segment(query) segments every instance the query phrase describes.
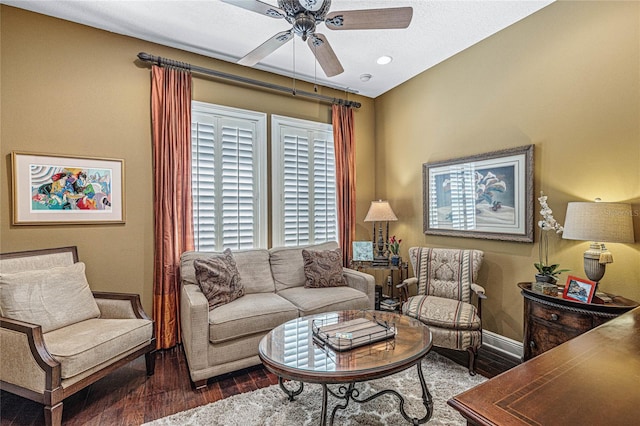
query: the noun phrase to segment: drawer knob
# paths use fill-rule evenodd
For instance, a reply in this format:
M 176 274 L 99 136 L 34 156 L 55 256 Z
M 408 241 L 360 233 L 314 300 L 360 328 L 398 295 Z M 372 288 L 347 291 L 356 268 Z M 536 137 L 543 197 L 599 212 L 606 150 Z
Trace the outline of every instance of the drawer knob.
M 553 321 L 557 321 L 559 319 L 558 315 L 554 313 L 554 314 L 551 315 L 550 319 Z

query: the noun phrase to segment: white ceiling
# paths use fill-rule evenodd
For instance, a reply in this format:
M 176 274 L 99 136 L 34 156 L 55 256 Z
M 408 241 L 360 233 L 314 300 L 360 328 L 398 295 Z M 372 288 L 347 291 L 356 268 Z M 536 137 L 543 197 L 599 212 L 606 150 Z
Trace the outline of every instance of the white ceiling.
M 295 48 L 295 72 L 298 79 L 314 81 L 321 85 L 341 88 L 374 98 L 422 72 L 546 6 L 555 0 L 472 0 L 468 1 L 402 0 L 333 0 L 330 11 L 409 6 L 413 7 L 413 19 L 408 29 L 332 31 L 321 24 L 317 30 L 326 36 L 345 69 L 344 73 L 331 78 L 326 77 L 306 44 L 298 37 L 258 63 L 256 68 L 287 76 L 293 76 Z M 0 0 L 1 3 L 129 36 L 228 61 L 234 62 L 277 33 L 289 29 L 291 25 L 282 19 L 274 19 L 216 0 L 181 1 L 177 0 L 78 0 L 68 1 L 38 0 Z M 375 60 L 382 55 L 392 56 L 393 60 L 389 65 L 378 65 Z M 366 82 L 361 81 L 361 74 L 371 74 L 371 79 Z M 262 0 L 276 6 L 278 0 Z

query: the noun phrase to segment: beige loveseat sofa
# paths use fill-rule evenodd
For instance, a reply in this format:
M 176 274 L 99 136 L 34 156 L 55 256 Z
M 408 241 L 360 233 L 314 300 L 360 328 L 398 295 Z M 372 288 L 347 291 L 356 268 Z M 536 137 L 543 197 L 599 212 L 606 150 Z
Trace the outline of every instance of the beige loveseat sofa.
M 258 345 L 262 337 L 275 327 L 296 317 L 337 310 L 356 309 L 373 309 L 375 301 L 375 279 L 370 275 L 346 268 L 342 269 L 348 286 L 323 288 L 305 288 L 304 262 L 301 248 L 275 248 L 233 252 L 233 256 L 245 291 L 244 296 L 209 311 L 208 301 L 196 281 L 194 260 L 213 255 L 207 252 L 185 252 L 181 257 L 181 320 L 183 344 L 191 379 L 197 388 L 206 386 L 207 378 L 259 364 Z M 329 250 L 338 248 L 338 244 L 333 242 L 304 247 L 308 250 Z

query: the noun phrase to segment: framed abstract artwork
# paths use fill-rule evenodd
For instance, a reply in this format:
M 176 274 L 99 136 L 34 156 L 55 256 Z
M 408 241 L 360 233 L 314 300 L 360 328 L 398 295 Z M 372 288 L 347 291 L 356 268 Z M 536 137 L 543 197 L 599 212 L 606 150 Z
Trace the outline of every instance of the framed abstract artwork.
M 425 234 L 523 242 L 533 242 L 533 155 L 534 145 L 520 147 L 460 158 L 423 164 L 423 226 Z
M 17 225 L 93 224 L 106 223 L 125 223 L 124 173 L 124 160 L 87 157 L 66 156 L 53 154 L 41 154 L 21 152 L 12 152 L 12 203 L 13 209 L 12 224 Z

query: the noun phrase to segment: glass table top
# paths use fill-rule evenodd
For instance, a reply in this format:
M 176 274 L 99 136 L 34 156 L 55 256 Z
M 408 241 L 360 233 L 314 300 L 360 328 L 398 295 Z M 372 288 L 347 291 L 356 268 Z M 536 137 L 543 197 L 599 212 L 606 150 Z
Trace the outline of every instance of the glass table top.
M 342 311 L 315 315 L 295 319 L 278 326 L 262 339 L 259 346 L 260 356 L 265 363 L 287 371 L 294 371 L 302 373 L 330 375 L 346 373 L 355 374 L 382 369 L 387 370 L 406 365 L 425 356 L 431 348 L 431 334 L 427 326 L 414 319 L 395 313 L 375 311 Z M 334 324 L 362 317 L 375 321 L 386 322 L 396 328 L 395 337 L 343 351 L 333 350 L 313 336 L 314 321 L 323 325 Z

